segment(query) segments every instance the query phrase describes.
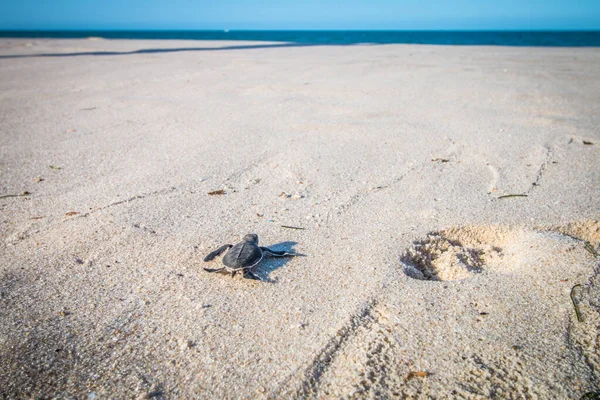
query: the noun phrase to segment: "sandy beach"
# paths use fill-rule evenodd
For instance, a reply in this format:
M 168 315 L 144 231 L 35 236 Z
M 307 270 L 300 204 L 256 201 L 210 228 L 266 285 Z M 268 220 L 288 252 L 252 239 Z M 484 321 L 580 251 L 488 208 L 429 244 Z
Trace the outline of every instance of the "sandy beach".
M 0 398 L 123 399 L 127 398 L 304 399 L 412 398 L 417 399 L 577 399 L 600 386 L 600 48 L 541 48 L 488 46 L 389 45 L 314 46 L 279 43 L 110 40 L 1 39 L 0 54 Z M 261 246 L 304 253 L 306 257 L 265 259 L 255 271 L 265 282 L 204 272 L 203 267 L 218 267 L 220 260 L 204 264 L 203 257 L 222 244 L 238 242 L 245 233 L 258 233 Z

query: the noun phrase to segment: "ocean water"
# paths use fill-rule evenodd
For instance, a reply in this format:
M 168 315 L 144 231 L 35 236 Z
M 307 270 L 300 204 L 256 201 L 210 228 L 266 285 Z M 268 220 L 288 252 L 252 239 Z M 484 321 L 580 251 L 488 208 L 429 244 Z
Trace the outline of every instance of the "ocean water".
M 0 31 L 0 37 L 9 38 L 74 38 L 101 37 L 109 39 L 161 39 L 206 40 L 262 41 L 322 45 L 347 45 L 367 43 L 378 44 L 416 44 L 526 46 L 571 47 L 600 47 L 600 31 L 215 31 L 197 30 L 175 31 L 161 30 L 149 31 L 104 30 L 22 31 Z

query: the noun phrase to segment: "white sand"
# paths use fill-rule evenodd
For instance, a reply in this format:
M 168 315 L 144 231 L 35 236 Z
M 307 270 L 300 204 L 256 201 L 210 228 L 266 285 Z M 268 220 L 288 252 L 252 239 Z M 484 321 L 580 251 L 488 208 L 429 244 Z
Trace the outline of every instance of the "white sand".
M 14 40 L 0 39 L 0 195 L 30 195 L 0 198 L 0 394 L 7 397 L 110 398 L 577 398 L 600 387 L 600 262 L 583 244 L 600 251 L 600 49 L 472 47 L 393 45 L 269 47 L 262 43 L 82 40 Z M 262 245 L 299 250 L 309 257 L 264 262 L 257 273 L 276 282 L 264 283 L 203 272 L 202 257 L 222 243 L 234 242 L 247 232 L 259 233 Z M 578 321 L 569 294 L 576 283 L 575 295 L 583 321 Z M 178 49 L 182 51 L 130 53 L 142 49 Z M 210 196 L 206 193 L 220 189 L 227 194 Z M 497 198 L 509 194 L 524 194 L 528 197 Z M 281 224 L 306 228 L 292 231 Z

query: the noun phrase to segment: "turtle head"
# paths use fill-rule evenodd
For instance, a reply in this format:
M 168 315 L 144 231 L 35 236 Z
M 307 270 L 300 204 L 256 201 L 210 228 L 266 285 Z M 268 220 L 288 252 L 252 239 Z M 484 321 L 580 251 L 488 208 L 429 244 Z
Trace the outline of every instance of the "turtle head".
M 243 237 L 243 241 L 258 244 L 258 235 L 256 234 L 247 234 Z

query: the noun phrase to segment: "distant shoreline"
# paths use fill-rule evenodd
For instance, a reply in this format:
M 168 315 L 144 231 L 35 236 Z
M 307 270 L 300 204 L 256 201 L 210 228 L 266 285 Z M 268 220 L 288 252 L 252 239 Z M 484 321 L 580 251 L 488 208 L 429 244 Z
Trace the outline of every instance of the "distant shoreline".
M 242 30 L 0 30 L 0 38 L 61 38 L 68 39 L 79 38 L 132 39 L 163 40 L 213 40 L 285 42 L 341 45 L 364 44 L 421 44 L 444 45 L 486 45 L 509 46 L 579 47 L 600 47 L 600 31 L 487 31 L 354 31 L 320 31 Z

